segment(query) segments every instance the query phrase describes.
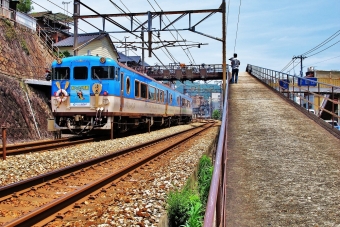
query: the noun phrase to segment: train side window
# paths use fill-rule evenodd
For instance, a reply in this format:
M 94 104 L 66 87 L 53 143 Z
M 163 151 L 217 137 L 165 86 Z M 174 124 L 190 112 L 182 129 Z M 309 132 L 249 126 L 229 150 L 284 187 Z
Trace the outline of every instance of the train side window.
M 147 88 L 147 84 L 141 83 L 141 98 L 145 98 L 146 100 L 147 96 L 147 93 L 148 89 Z
M 128 76 L 126 79 L 126 93 L 129 94 L 130 94 L 130 90 L 131 86 L 130 83 L 130 79 Z
M 138 97 L 136 98 L 140 97 L 140 82 L 136 80 L 135 81 L 135 97 Z
M 177 97 L 177 105 L 180 106 L 180 99 L 181 98 Z
M 70 78 L 70 68 L 68 67 L 59 67 L 57 68 L 53 68 L 52 71 L 52 79 L 55 80 L 69 80 Z
M 151 86 L 149 86 L 149 99 L 152 100 L 156 100 L 156 88 Z
M 86 67 L 74 67 L 73 72 L 73 78 L 77 80 L 77 79 L 81 79 L 86 80 L 88 77 L 88 68 Z
M 172 94 L 170 94 L 169 97 L 170 97 L 169 100 L 169 104 L 172 104 L 173 98 L 172 99 Z

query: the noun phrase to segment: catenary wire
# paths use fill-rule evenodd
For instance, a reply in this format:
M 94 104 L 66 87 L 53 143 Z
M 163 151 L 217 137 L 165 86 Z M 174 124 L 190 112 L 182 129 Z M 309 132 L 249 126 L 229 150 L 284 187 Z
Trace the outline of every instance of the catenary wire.
M 239 8 L 238 19 L 236 33 L 235 41 L 234 48 L 234 52 L 235 54 L 236 44 L 238 32 L 239 21 L 241 6 L 241 0 L 240 1 Z
M 161 49 L 162 51 L 165 55 L 166 56 L 171 60 L 174 61 L 175 59 L 173 55 L 169 52 L 167 48 L 165 48 L 167 51 L 169 55 L 168 57 L 167 53 L 162 49 Z M 112 0 L 109 1 L 116 6 L 121 12 L 125 13 L 127 13 L 116 4 L 112 2 Z M 134 19 L 132 20 L 136 21 L 137 25 L 141 25 L 141 23 L 138 19 Z M 152 52 L 155 56 L 157 59 L 157 61 L 158 59 L 163 66 L 165 65 L 161 62 L 163 61 L 160 61 L 158 57 L 156 57 L 156 54 L 152 51 Z M 120 1 L 129 12 L 131 13 L 126 5 L 121 1 Z M 155 36 L 154 33 L 153 35 Z
M 189 49 L 187 49 L 187 50 L 190 55 L 192 59 L 192 61 L 195 65 L 196 64 L 194 59 Z M 179 32 L 174 26 L 173 24 L 172 26 L 176 31 L 178 35 L 183 39 L 181 40 L 184 40 L 180 33 Z M 187 56 L 189 60 L 190 62 L 191 60 L 190 58 L 182 46 L 181 47 L 181 48 Z M 161 10 L 163 11 L 159 4 L 158 4 L 156 0 L 154 0 L 157 5 L 160 9 Z M 152 5 L 149 0 L 147 0 L 152 8 L 155 10 L 153 6 Z M 173 39 L 176 39 L 172 32 L 169 33 L 175 38 Z M 169 21 L 170 21 L 168 17 L 165 15 L 168 20 Z M 185 42 L 184 42 L 185 44 L 187 43 Z M 164 25 L 164 22 L 163 23 Z

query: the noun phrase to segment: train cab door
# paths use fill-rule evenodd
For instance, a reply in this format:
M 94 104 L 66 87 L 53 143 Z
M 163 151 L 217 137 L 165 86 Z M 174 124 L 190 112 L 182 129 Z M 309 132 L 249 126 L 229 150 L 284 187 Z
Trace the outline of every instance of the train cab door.
M 120 74 L 120 111 L 122 111 L 124 106 L 124 74 L 122 71 Z

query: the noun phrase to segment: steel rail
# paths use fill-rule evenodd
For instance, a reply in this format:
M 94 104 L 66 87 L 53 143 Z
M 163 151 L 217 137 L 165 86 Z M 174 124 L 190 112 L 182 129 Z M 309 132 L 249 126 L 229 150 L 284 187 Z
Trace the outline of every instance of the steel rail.
M 98 190 L 106 185 L 111 184 L 111 182 L 119 178 L 124 176 L 139 167 L 154 159 L 160 155 L 176 147 L 180 144 L 188 140 L 194 136 L 209 128 L 215 124 L 209 124 L 208 127 L 202 127 L 197 130 L 197 128 L 193 129 L 194 133 L 187 134 L 176 142 L 172 143 L 169 143 L 162 148 L 140 160 L 136 161 L 133 163 L 105 176 L 104 177 L 93 182 L 80 187 L 73 191 L 68 193 L 63 196 L 32 211 L 10 222 L 3 225 L 7 227 L 16 226 L 31 226 L 55 214 L 66 207 L 85 197 Z
M 147 142 L 134 146 L 124 149 L 117 151 L 117 152 L 105 155 L 83 162 L 72 165 L 56 170 L 30 178 L 14 183 L 1 187 L 0 188 L 0 195 L 3 197 L 10 195 L 15 192 L 30 188 L 34 186 L 57 178 L 62 175 L 89 167 L 90 166 L 103 161 L 109 159 L 123 155 L 146 146 L 148 146 L 154 143 L 157 143 L 161 141 L 182 134 L 193 129 L 187 129 L 187 130 L 180 132 L 174 134 L 170 136 L 165 136 L 152 141 Z
M 73 141 L 70 139 L 62 139 L 46 141 L 42 141 L 36 142 L 26 143 L 15 145 L 6 146 L 6 155 L 17 155 L 31 152 L 35 152 L 44 150 L 57 148 L 75 145 L 83 143 L 95 141 L 95 138 L 89 138 L 87 139 L 80 139 Z M 1 150 L 0 154 L 4 153 Z

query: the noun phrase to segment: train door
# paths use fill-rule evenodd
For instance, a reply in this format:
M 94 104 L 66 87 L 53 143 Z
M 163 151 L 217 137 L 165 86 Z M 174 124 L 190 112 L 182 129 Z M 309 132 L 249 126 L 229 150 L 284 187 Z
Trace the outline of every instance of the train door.
M 182 97 L 180 96 L 179 95 L 179 99 L 178 103 L 180 107 L 180 114 L 179 112 L 180 116 L 179 118 L 181 122 L 182 111 L 183 105 L 182 101 Z
M 124 106 L 124 74 L 122 71 L 120 74 L 120 111 L 122 111 Z
M 167 115 L 168 110 L 168 106 L 169 100 L 168 102 L 169 96 L 168 90 L 166 90 L 165 97 L 165 104 L 166 102 L 165 109 L 165 115 Z

